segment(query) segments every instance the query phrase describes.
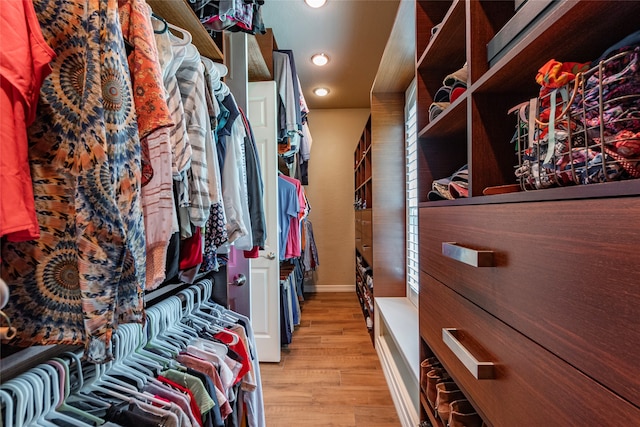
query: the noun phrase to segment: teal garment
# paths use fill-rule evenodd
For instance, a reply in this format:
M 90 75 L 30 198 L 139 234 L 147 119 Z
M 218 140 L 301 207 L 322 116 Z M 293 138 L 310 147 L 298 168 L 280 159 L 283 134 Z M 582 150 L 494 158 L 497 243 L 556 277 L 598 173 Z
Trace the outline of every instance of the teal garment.
M 190 390 L 195 398 L 202 415 L 207 413 L 216 406 L 214 401 L 213 401 L 206 388 L 200 379 L 188 373 L 173 369 L 169 369 L 161 373 L 161 375 Z

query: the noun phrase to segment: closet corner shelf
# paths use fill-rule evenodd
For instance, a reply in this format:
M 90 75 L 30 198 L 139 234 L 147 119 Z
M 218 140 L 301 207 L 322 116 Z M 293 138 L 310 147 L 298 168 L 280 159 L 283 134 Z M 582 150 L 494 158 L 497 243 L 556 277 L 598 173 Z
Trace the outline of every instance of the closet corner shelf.
M 463 57 L 456 59 L 452 58 L 456 51 L 460 51 L 456 47 L 465 45 L 465 1 L 454 0 L 449 10 L 442 21 L 441 26 L 437 32 L 432 36 L 424 52 L 418 52 L 419 56 L 417 63 L 417 68 L 431 71 L 432 68 L 441 69 L 443 66 L 450 67 L 452 63 L 456 64 L 461 63 L 456 67 L 460 67 L 464 61 L 464 50 L 461 51 Z M 439 59 L 447 58 L 447 61 L 441 62 Z M 438 37 L 443 33 L 447 34 L 447 36 Z
M 156 14 L 164 18 L 169 22 L 186 30 L 192 35 L 193 40 L 193 44 L 197 47 L 200 54 L 220 63 L 223 59 L 223 53 L 200 22 L 199 19 L 185 0 L 148 0 L 148 3 Z
M 419 129 L 418 138 L 422 139 L 427 138 L 438 138 L 446 136 L 461 134 L 466 131 L 467 125 L 466 117 L 467 115 L 467 106 L 468 90 L 456 100 L 434 120 L 426 125 L 423 129 Z

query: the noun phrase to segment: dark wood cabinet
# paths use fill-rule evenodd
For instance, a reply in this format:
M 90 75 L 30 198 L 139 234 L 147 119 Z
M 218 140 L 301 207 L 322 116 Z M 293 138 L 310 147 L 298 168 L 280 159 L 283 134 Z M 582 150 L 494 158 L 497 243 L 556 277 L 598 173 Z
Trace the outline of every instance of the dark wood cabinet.
M 508 1 L 458 0 L 438 2 L 416 1 L 416 69 L 418 96 L 420 270 L 420 340 L 422 357 L 437 356 L 488 426 L 616 425 L 640 425 L 640 251 L 640 179 L 491 195 L 491 190 L 516 184 L 517 151 L 511 140 L 517 126 L 508 109 L 539 94 L 536 73 L 548 60 L 587 62 L 595 60 L 605 49 L 638 29 L 640 2 L 558 0 L 532 15 L 529 22 L 517 23 L 522 30 L 497 57 L 487 50 L 487 45 L 516 19 L 521 21 L 526 10 Z M 467 90 L 434 119 L 428 112 L 445 77 L 467 64 Z M 469 197 L 450 200 L 430 201 L 427 196 L 434 180 L 448 177 L 462 166 L 467 164 Z M 452 349 L 444 330 L 453 328 L 470 353 L 495 363 L 495 378 L 477 380 Z M 437 423 L 425 396 L 421 396 L 424 418 Z

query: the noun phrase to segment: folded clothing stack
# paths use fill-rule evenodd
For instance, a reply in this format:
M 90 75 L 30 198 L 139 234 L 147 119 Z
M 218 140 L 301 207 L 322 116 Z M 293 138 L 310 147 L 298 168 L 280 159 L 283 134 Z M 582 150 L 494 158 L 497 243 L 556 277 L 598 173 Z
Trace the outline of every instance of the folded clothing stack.
M 429 201 L 446 200 L 450 200 L 468 197 L 468 165 L 464 165 L 449 177 L 436 180 L 432 182 L 432 190 L 428 193 L 427 197 Z
M 466 62 L 463 67 L 451 74 L 447 75 L 443 81 L 443 86 L 438 89 L 434 96 L 433 101 L 429 108 L 429 120 L 432 121 L 447 108 L 465 92 L 467 88 L 467 77 L 468 75 Z

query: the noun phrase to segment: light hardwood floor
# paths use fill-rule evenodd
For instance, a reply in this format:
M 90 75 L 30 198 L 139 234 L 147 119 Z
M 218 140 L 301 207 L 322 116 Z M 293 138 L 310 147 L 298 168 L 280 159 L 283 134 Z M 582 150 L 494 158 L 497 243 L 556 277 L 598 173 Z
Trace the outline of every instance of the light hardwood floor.
M 307 295 L 302 310 L 301 325 L 296 327 L 291 344 L 282 350 L 282 359 L 280 363 L 260 363 L 267 427 L 331 426 L 342 427 L 396 427 L 400 425 L 377 355 L 367 332 L 355 291 L 351 293 L 319 293 Z

